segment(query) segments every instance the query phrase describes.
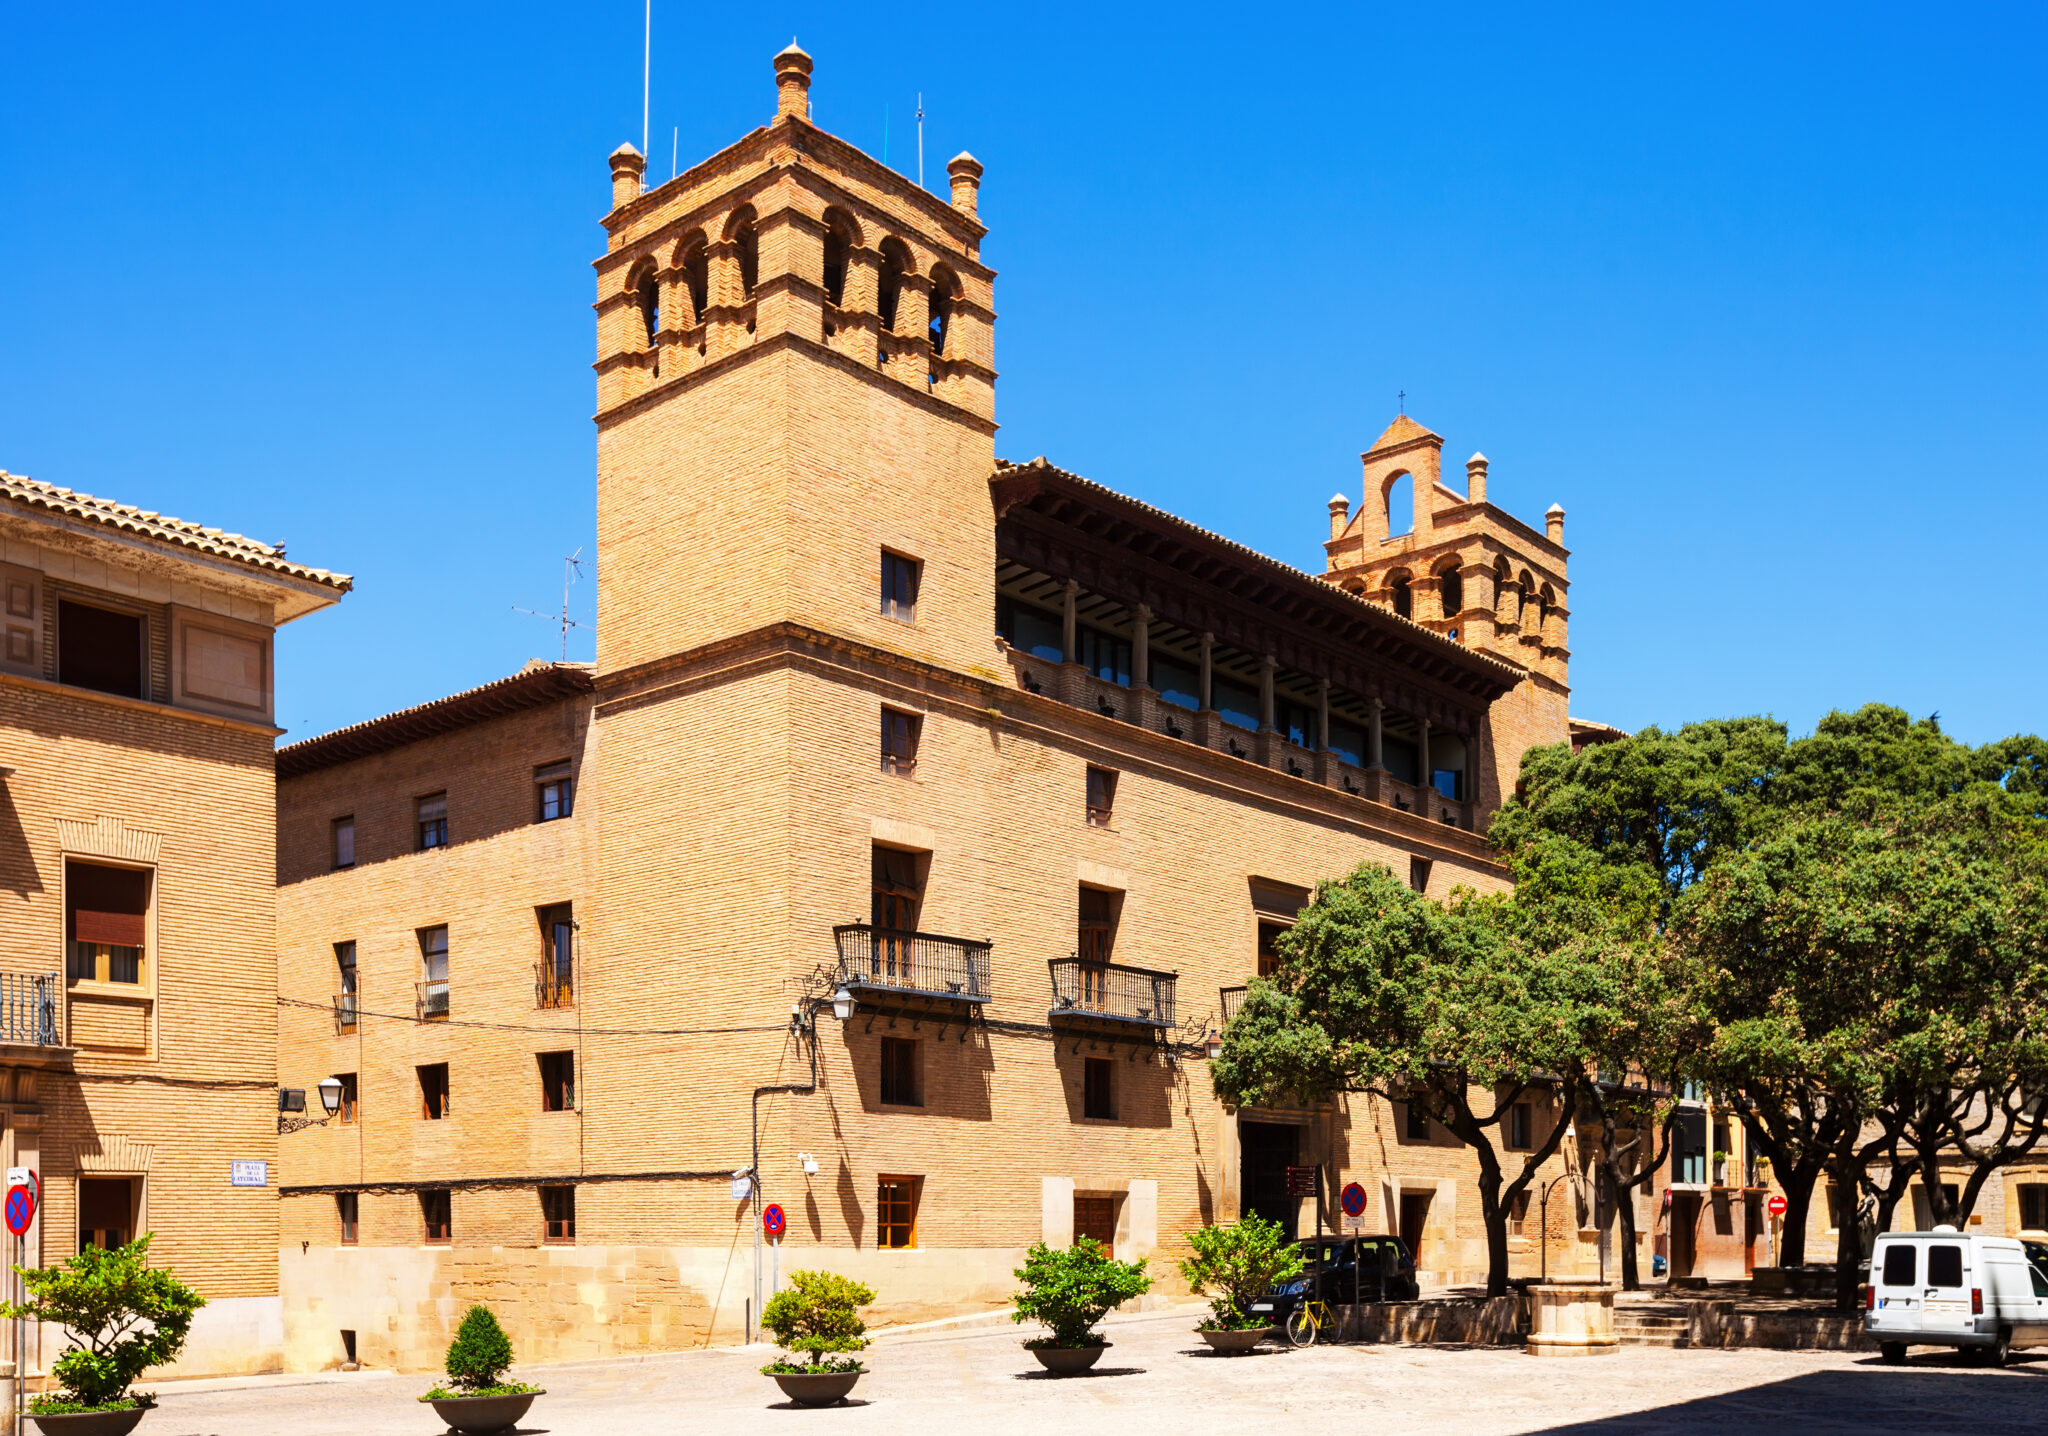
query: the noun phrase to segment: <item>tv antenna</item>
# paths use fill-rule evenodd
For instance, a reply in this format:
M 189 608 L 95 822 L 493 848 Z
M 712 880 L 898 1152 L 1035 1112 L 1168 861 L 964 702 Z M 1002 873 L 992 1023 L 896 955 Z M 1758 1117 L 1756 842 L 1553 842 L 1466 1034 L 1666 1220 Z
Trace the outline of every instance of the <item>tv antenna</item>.
M 651 0 L 645 0 L 643 59 L 643 140 L 641 150 L 643 158 L 647 155 L 649 140 L 649 102 L 651 79 Z
M 917 180 L 921 189 L 925 186 L 923 132 L 924 112 L 922 106 L 922 96 L 920 91 L 917 96 L 916 118 L 917 126 Z
M 561 640 L 561 661 L 566 663 L 567 636 L 569 629 L 590 626 L 575 620 L 570 616 L 569 595 L 570 587 L 581 578 L 584 561 L 580 560 L 581 547 L 565 558 L 561 607 L 558 612 L 544 612 L 513 606 L 513 611 L 554 621 L 560 626 Z

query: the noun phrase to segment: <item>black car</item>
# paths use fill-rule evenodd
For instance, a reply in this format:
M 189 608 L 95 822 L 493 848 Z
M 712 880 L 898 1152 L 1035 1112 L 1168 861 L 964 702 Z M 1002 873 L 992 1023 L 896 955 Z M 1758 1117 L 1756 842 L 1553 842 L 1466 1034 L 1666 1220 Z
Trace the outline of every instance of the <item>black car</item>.
M 1287 1328 L 1289 1318 L 1311 1297 L 1333 1307 L 1359 1301 L 1368 1303 L 1417 1299 L 1419 1292 L 1414 1261 L 1399 1236 L 1378 1235 L 1346 1238 L 1329 1237 L 1305 1239 L 1297 1243 L 1308 1265 L 1300 1276 L 1272 1288 L 1267 1297 L 1252 1305 L 1253 1314 L 1269 1317 L 1274 1326 Z

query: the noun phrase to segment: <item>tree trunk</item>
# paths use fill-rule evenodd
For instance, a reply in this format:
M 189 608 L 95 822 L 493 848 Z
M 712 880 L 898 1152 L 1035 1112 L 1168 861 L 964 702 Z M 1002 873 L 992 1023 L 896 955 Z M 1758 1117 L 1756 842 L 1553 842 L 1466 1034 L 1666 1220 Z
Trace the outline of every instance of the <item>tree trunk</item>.
M 1835 1305 L 1838 1311 L 1848 1312 L 1856 1309 L 1860 1282 L 1858 1267 L 1863 1255 L 1861 1234 L 1860 1203 L 1844 1203 L 1852 1209 L 1844 1212 L 1840 1220 L 1836 1258 Z M 1853 1183 L 1846 1190 L 1855 1191 Z
M 1633 1187 L 1633 1182 L 1626 1188 L 1618 1189 L 1616 1204 L 1618 1225 L 1621 1238 L 1621 1250 L 1622 1286 L 1625 1291 L 1635 1291 L 1641 1288 L 1636 1247 L 1636 1233 L 1634 1216 Z
M 1774 1167 L 1774 1172 L 1784 1190 L 1787 1206 L 1784 1221 L 1784 1238 L 1779 1259 L 1780 1266 L 1800 1266 L 1806 1264 L 1806 1247 L 1808 1217 L 1818 1170 L 1801 1162 L 1781 1172 Z

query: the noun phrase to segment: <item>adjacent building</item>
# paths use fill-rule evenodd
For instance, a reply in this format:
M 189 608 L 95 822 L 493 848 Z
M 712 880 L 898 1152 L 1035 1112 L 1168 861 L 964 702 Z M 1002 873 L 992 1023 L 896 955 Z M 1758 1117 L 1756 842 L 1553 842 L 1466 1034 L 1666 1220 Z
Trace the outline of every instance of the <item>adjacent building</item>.
M 154 1231 L 151 1259 L 171 1266 L 206 1297 L 179 1373 L 274 1370 L 284 1350 L 278 1270 L 275 920 L 274 630 L 339 600 L 349 579 L 288 560 L 282 548 L 0 471 L 0 1014 L 0 1164 L 39 1172 L 43 1203 L 25 1244 L 29 1264 L 57 1263 L 86 1245 L 113 1246 Z M 45 1367 L 62 1345 L 31 1330 L 28 1364 Z M 12 1359 L 13 1323 L 0 1325 Z
M 431 1366 L 464 1304 L 490 1299 L 528 1361 L 746 1339 L 778 1271 L 822 1263 L 872 1282 L 884 1321 L 1000 1305 L 1026 1245 L 1095 1234 L 1126 1256 L 1171 1255 L 1188 1227 L 1257 1210 L 1312 1232 L 1318 1200 L 1289 1194 L 1288 1167 L 1314 1167 L 1326 1214 L 1344 1181 L 1367 1185 L 1370 1225 L 1409 1236 L 1431 1281 L 1467 1280 L 1485 1269 L 1472 1162 L 1441 1130 L 1375 1100 L 1269 1112 L 1226 1108 L 1210 1090 L 1204 1046 L 1320 881 L 1375 861 L 1432 895 L 1504 883 L 1482 835 L 1529 744 L 1570 740 L 1562 512 L 1532 529 L 1488 502 L 1479 458 L 1461 495 L 1439 480 L 1439 438 L 1403 416 L 1366 453 L 1361 506 L 1333 502 L 1327 574 L 1306 574 L 1050 462 L 996 456 L 994 273 L 981 258 L 980 163 L 958 155 L 942 200 L 809 121 L 810 58 L 794 47 L 776 57 L 776 118 L 666 183 L 644 188 L 642 156 L 622 146 L 596 275 L 599 631 L 595 667 L 556 664 L 278 751 L 282 1080 L 341 1083 L 341 1120 L 289 1139 L 281 1236 L 289 1363 Z M 1591 1257 L 1577 1217 L 1558 1216 L 1550 1266 Z M 1408 533 L 1386 500 L 1405 476 L 1416 497 Z M 1537 1104 L 1517 1133 L 1534 1145 L 1557 1117 Z M 786 1219 L 780 1246 L 763 1243 L 768 1204 Z M 1532 1214 L 1517 1260 L 1542 1259 Z

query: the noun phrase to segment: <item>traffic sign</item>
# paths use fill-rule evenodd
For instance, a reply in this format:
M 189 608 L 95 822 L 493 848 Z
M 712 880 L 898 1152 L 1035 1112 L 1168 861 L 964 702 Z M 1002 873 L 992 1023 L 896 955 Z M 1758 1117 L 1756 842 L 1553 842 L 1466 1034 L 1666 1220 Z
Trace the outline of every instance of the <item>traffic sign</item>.
M 9 1231 L 18 1237 L 25 1234 L 34 1220 L 36 1202 L 31 1188 L 25 1185 L 19 1185 L 9 1188 L 5 1201 L 5 1215 Z
M 1363 1214 L 1367 1205 L 1367 1196 L 1364 1188 L 1359 1183 L 1351 1182 L 1343 1188 L 1340 1199 L 1343 1212 L 1349 1217 L 1357 1217 Z
M 41 1188 L 39 1174 L 33 1169 L 25 1167 L 12 1167 L 7 1169 L 4 1183 L 0 1185 L 9 1188 L 16 1186 L 28 1186 L 35 1205 L 40 1206 Z
M 786 1219 L 783 1209 L 777 1204 L 770 1204 L 763 1209 L 762 1218 L 764 1233 L 769 1239 L 780 1239 L 784 1233 L 786 1228 Z
M 1766 1204 L 1769 1214 L 1774 1217 L 1782 1216 L 1786 1212 L 1788 1204 L 1786 1198 L 1781 1194 L 1774 1193 L 1768 1199 Z

